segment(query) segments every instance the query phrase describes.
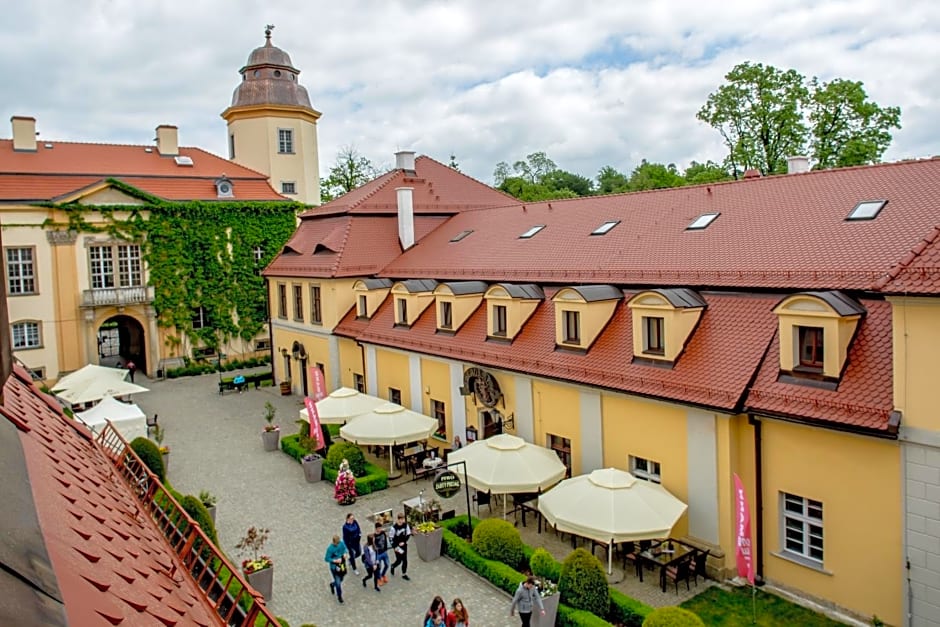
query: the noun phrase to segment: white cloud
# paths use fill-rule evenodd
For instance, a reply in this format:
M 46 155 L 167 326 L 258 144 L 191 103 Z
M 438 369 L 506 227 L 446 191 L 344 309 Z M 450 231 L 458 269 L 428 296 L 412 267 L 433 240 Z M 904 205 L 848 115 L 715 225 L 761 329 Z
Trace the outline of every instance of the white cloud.
M 341 146 L 351 144 L 377 164 L 390 164 L 395 149 L 412 148 L 445 162 L 453 152 L 466 173 L 488 181 L 497 161 L 511 162 L 542 149 L 564 169 L 592 177 L 605 164 L 628 172 L 643 158 L 685 166 L 692 160 L 721 159 L 725 155 L 717 133 L 695 119 L 695 114 L 733 65 L 749 59 L 828 80 L 838 77 L 863 81 L 870 96 L 880 104 L 902 106 L 902 125 L 886 158 L 918 157 L 940 152 L 940 87 L 936 80 L 940 50 L 940 5 L 920 0 L 899 4 L 882 0 L 818 2 L 811 0 L 706 3 L 675 0 L 644 4 L 609 1 L 580 5 L 562 0 L 537 3 L 446 1 L 312 3 L 296 0 L 269 6 L 246 0 L 157 3 L 137 0 L 41 0 L 8 6 L 0 30 L 0 70 L 5 79 L 1 115 L 35 115 L 43 138 L 126 143 L 149 142 L 158 123 L 177 124 L 182 142 L 225 154 L 225 126 L 218 114 L 227 107 L 248 53 L 263 42 L 264 23 L 275 23 L 274 43 L 289 52 L 315 107 L 324 114 L 319 124 L 321 171 L 326 171 Z

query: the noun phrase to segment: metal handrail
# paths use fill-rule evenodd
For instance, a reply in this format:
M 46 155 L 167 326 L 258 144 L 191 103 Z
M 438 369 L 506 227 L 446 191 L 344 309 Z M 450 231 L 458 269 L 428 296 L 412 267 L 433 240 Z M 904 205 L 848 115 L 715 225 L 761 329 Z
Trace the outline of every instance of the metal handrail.
M 280 623 L 265 605 L 263 596 L 251 587 L 242 575 L 205 533 L 194 519 L 187 513 L 154 473 L 144 464 L 120 433 L 108 421 L 95 440 L 139 502 L 180 560 L 174 567 L 188 574 L 205 595 L 205 599 L 219 617 L 221 624 L 231 627 L 279 627 Z

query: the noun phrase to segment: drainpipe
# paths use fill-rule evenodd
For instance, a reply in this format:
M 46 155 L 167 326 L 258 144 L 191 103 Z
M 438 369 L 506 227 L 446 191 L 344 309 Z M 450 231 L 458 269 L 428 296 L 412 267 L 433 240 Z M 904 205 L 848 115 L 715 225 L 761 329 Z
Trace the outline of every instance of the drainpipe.
M 756 561 L 755 584 L 761 587 L 766 583 L 763 576 L 764 558 L 763 492 L 762 487 L 762 422 L 753 415 L 749 415 L 748 422 L 753 427 L 754 439 L 755 471 L 755 494 L 756 500 L 754 509 L 756 513 Z
M 264 281 L 266 300 L 266 316 L 268 324 L 269 343 L 270 363 L 272 370 L 272 384 L 277 385 L 279 382 L 275 380 L 274 374 L 276 370 L 274 361 L 275 357 L 275 349 L 273 341 L 273 327 L 270 312 L 270 286 L 269 281 L 265 276 Z

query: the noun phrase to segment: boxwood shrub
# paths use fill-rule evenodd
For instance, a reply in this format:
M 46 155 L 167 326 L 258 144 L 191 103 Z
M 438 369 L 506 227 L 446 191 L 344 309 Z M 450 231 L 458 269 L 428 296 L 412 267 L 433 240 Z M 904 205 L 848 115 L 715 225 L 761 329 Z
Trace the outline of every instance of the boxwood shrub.
M 157 444 L 145 437 L 139 436 L 130 442 L 130 446 L 142 461 L 153 473 L 157 475 L 161 483 L 165 483 L 165 470 L 162 457 Z
M 473 530 L 472 545 L 480 555 L 487 559 L 499 561 L 515 569 L 528 569 L 528 563 L 522 550 L 523 544 L 518 530 L 512 524 L 505 520 L 494 518 L 490 518 L 480 522 Z
M 691 611 L 678 607 L 663 607 L 657 609 L 650 613 L 642 624 L 642 627 L 705 627 L 704 623 L 700 617 Z
M 218 545 L 217 535 L 213 521 L 208 511 L 202 503 L 196 496 L 190 495 L 186 495 L 180 501 L 181 506 L 199 525 L 205 534 L 212 540 L 213 544 Z
M 355 477 L 360 477 L 366 474 L 365 467 L 366 461 L 363 453 L 358 446 L 349 442 L 340 441 L 333 444 L 330 447 L 323 465 L 338 471 L 340 464 L 344 458 L 348 461 L 350 469 Z
M 595 556 L 584 549 L 578 547 L 563 560 L 559 585 L 559 590 L 562 600 L 568 605 L 577 609 L 582 609 L 600 616 L 607 616 L 609 611 L 609 588 L 604 568 Z

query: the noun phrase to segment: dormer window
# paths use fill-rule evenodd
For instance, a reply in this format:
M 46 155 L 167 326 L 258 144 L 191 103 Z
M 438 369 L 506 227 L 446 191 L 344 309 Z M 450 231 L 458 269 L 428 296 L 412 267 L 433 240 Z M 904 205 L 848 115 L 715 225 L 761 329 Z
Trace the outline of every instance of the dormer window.
M 806 292 L 785 297 L 773 310 L 778 318 L 779 352 L 781 381 L 798 384 L 801 379 L 812 379 L 815 385 L 835 384 L 841 376 L 847 362 L 847 356 L 861 319 L 867 313 L 864 307 L 854 299 L 838 291 Z
M 507 307 L 504 305 L 494 305 L 492 308 L 493 317 L 492 324 L 492 334 L 496 336 L 505 337 L 507 334 Z
M 606 285 L 589 285 L 583 286 L 562 288 L 551 297 L 555 307 L 556 331 L 556 347 L 560 349 L 587 351 L 613 316 L 617 306 L 623 297 L 622 291 L 614 286 Z
M 369 319 L 389 293 L 392 283 L 389 279 L 365 279 L 354 282 L 353 290 L 356 295 L 356 316 L 360 319 Z
M 408 325 L 408 315 L 407 300 L 404 298 L 396 298 L 396 309 L 397 313 L 396 320 L 396 324 L 404 325 Z
M 532 284 L 519 284 L 501 283 L 489 287 L 484 294 L 487 310 L 487 337 L 494 340 L 505 341 L 512 341 L 544 298 L 544 293 L 539 286 Z
M 437 332 L 455 334 L 478 308 L 488 287 L 485 282 L 477 281 L 464 281 L 462 282 L 447 282 L 439 284 L 435 289 L 433 294 L 436 300 L 437 326 Z
M 637 294 L 629 301 L 628 305 L 631 311 L 634 361 L 673 364 L 680 356 L 691 339 L 694 331 L 707 305 L 703 298 L 692 290 L 683 288 L 672 288 L 643 291 Z
M 233 185 L 230 179 L 224 176 L 214 181 L 217 191 L 217 198 L 230 198 L 234 197 L 233 190 Z
M 405 326 L 409 327 L 415 324 L 426 308 L 434 303 L 434 292 L 438 285 L 437 281 L 430 279 L 400 281 L 394 284 L 391 289 L 394 299 L 395 326 Z

